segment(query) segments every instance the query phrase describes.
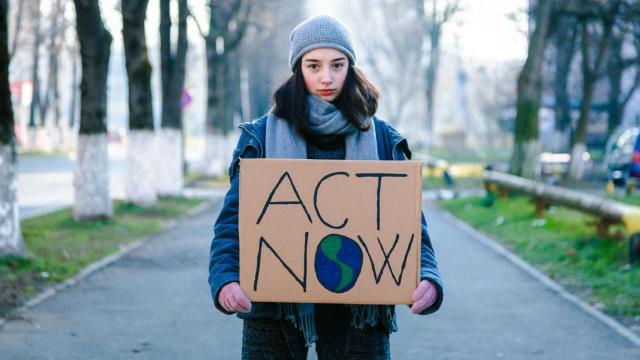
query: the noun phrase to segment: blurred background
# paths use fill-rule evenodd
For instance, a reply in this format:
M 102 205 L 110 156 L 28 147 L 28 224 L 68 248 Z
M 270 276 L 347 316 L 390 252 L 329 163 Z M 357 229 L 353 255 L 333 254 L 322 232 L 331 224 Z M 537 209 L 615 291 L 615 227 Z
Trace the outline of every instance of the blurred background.
M 382 101 L 378 115 L 394 124 L 408 139 L 416 154 L 454 161 L 513 161 L 514 143 L 537 141 L 534 152 L 569 153 L 577 146 L 574 157 L 601 162 L 607 151 L 607 143 L 618 129 L 636 126 L 640 120 L 639 98 L 635 91 L 638 85 L 638 3 L 634 1 L 580 1 L 556 2 L 546 13 L 537 1 L 494 0 L 477 2 L 467 0 L 375 1 L 222 1 L 188 0 L 186 68 L 182 101 L 185 156 L 189 170 L 223 176 L 238 131 L 236 125 L 255 118 L 268 111 L 273 90 L 289 76 L 287 65 L 289 32 L 297 23 L 314 14 L 327 14 L 339 17 L 352 31 L 360 67 L 382 91 Z M 72 0 L 9 0 L 9 26 L 10 78 L 18 148 L 24 154 L 74 151 L 79 125 L 81 61 Z M 110 50 L 107 86 L 106 126 L 111 144 L 126 144 L 129 125 L 122 5 L 118 0 L 100 0 L 100 15 L 113 39 Z M 154 128 L 159 129 L 163 111 L 162 98 L 159 1 L 150 1 L 143 17 L 150 68 Z M 529 135 L 519 138 L 516 134 L 518 78 L 528 58 L 533 66 L 525 81 L 535 85 L 537 125 L 527 124 Z M 170 30 L 174 40 L 177 35 L 178 1 L 169 1 L 174 26 Z M 528 48 L 538 22 L 544 25 L 542 43 Z M 594 163 L 588 161 L 572 173 L 579 180 Z M 511 164 L 514 173 L 522 174 L 518 164 Z M 211 135 L 208 148 L 205 134 Z
M 359 0 L 347 1 L 217 0 L 0 0 L 0 317 L 49 285 L 58 283 L 136 239 L 158 232 L 167 221 L 178 218 L 203 201 L 221 202 L 229 184 L 227 170 L 240 133 L 238 125 L 269 112 L 273 91 L 291 75 L 288 66 L 289 35 L 294 26 L 317 13 L 338 17 L 352 32 L 358 66 L 383 94 L 377 116 L 390 122 L 407 138 L 414 158 L 423 161 L 423 207 L 436 231 L 435 242 L 444 249 L 448 274 L 469 300 L 450 309 L 477 315 L 478 290 L 498 284 L 509 296 L 489 291 L 495 298 L 485 297 L 488 306 L 499 306 L 505 297 L 530 311 L 530 292 L 522 292 L 476 270 L 500 259 L 479 260 L 475 247 L 465 244 L 461 226 L 442 217 L 441 208 L 479 229 L 588 303 L 592 314 L 601 310 L 635 331 L 634 344 L 640 344 L 640 197 L 634 193 L 640 172 L 640 0 Z M 500 312 L 504 322 L 520 326 L 539 325 L 540 321 L 517 321 L 497 307 L 481 325 L 492 324 Z M 569 329 L 566 337 L 600 345 L 599 339 L 572 335 L 573 323 L 563 327 L 548 323 L 548 330 Z M 483 331 L 499 344 L 514 336 L 507 326 L 499 338 L 493 328 Z M 208 243 L 211 234 L 201 235 L 202 225 L 182 231 Z M 559 349 L 566 348 L 565 337 L 558 337 Z M 208 244 L 193 246 L 196 255 Z M 211 207 L 208 220 L 216 218 L 216 210 Z M 562 321 L 572 317 L 549 315 Z

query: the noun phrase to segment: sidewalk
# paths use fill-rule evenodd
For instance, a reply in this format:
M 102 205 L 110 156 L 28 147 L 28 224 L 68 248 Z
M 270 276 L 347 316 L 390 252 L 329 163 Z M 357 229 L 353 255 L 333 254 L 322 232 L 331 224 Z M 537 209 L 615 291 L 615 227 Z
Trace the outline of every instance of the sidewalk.
M 234 317 L 222 315 L 214 309 L 207 284 L 208 249 L 214 220 L 221 202 L 217 201 L 210 209 L 170 229 L 118 261 L 27 311 L 24 321 L 10 321 L 0 329 L 0 359 L 236 359 L 240 358 L 241 322 Z M 450 222 L 437 207 L 425 201 L 424 208 L 445 281 L 445 303 L 438 313 L 423 317 L 411 315 L 405 306 L 398 307 L 400 331 L 392 336 L 392 356 L 396 359 L 640 359 L 640 349 L 573 304 L 564 299 Z

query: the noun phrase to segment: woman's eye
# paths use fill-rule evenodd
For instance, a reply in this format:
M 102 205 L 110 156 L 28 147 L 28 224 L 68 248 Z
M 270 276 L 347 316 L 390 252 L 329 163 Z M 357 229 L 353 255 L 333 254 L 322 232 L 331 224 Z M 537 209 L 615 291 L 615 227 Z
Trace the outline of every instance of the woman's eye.
M 338 69 L 344 66 L 344 64 L 340 63 L 338 64 L 334 64 L 334 68 L 337 69 Z
M 314 64 L 312 64 L 308 66 L 309 68 L 314 70 L 318 68 L 318 65 Z

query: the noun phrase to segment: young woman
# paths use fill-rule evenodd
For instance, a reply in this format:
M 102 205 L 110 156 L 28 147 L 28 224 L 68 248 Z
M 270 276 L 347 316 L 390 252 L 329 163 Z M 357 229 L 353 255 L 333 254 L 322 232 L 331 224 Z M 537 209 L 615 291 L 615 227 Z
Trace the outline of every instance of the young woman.
M 355 66 L 356 58 L 348 30 L 336 19 L 326 16 L 315 16 L 301 23 L 292 31 L 289 64 L 293 74 L 274 94 L 274 106 L 268 114 L 252 122 L 240 124 L 242 132 L 229 169 L 231 185 L 214 228 L 215 235 L 211 245 L 209 272 L 209 282 L 216 307 L 226 314 L 236 313 L 244 320 L 242 359 L 306 359 L 308 344 L 315 342 L 318 359 L 386 359 L 390 358 L 389 333 L 397 330 L 395 307 L 391 305 L 294 304 L 280 303 L 251 303 L 239 286 L 238 225 L 238 158 L 292 158 L 315 159 L 403 160 L 411 156 L 406 140 L 386 122 L 375 117 L 379 95 L 378 91 Z M 427 314 L 437 311 L 442 303 L 443 293 L 442 282 L 423 214 L 421 241 L 421 280 L 412 297 L 411 311 L 415 314 Z

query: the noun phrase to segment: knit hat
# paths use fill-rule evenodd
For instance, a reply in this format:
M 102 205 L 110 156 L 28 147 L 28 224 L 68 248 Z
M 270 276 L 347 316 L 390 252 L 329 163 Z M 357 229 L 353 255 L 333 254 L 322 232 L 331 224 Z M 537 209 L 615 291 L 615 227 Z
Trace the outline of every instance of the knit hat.
M 341 22 L 332 17 L 324 15 L 318 15 L 308 19 L 296 26 L 292 31 L 290 37 L 291 43 L 289 55 L 289 63 L 291 71 L 293 71 L 295 64 L 305 53 L 318 48 L 330 48 L 338 50 L 344 53 L 348 58 L 351 64 L 355 66 L 355 55 L 349 31 Z

